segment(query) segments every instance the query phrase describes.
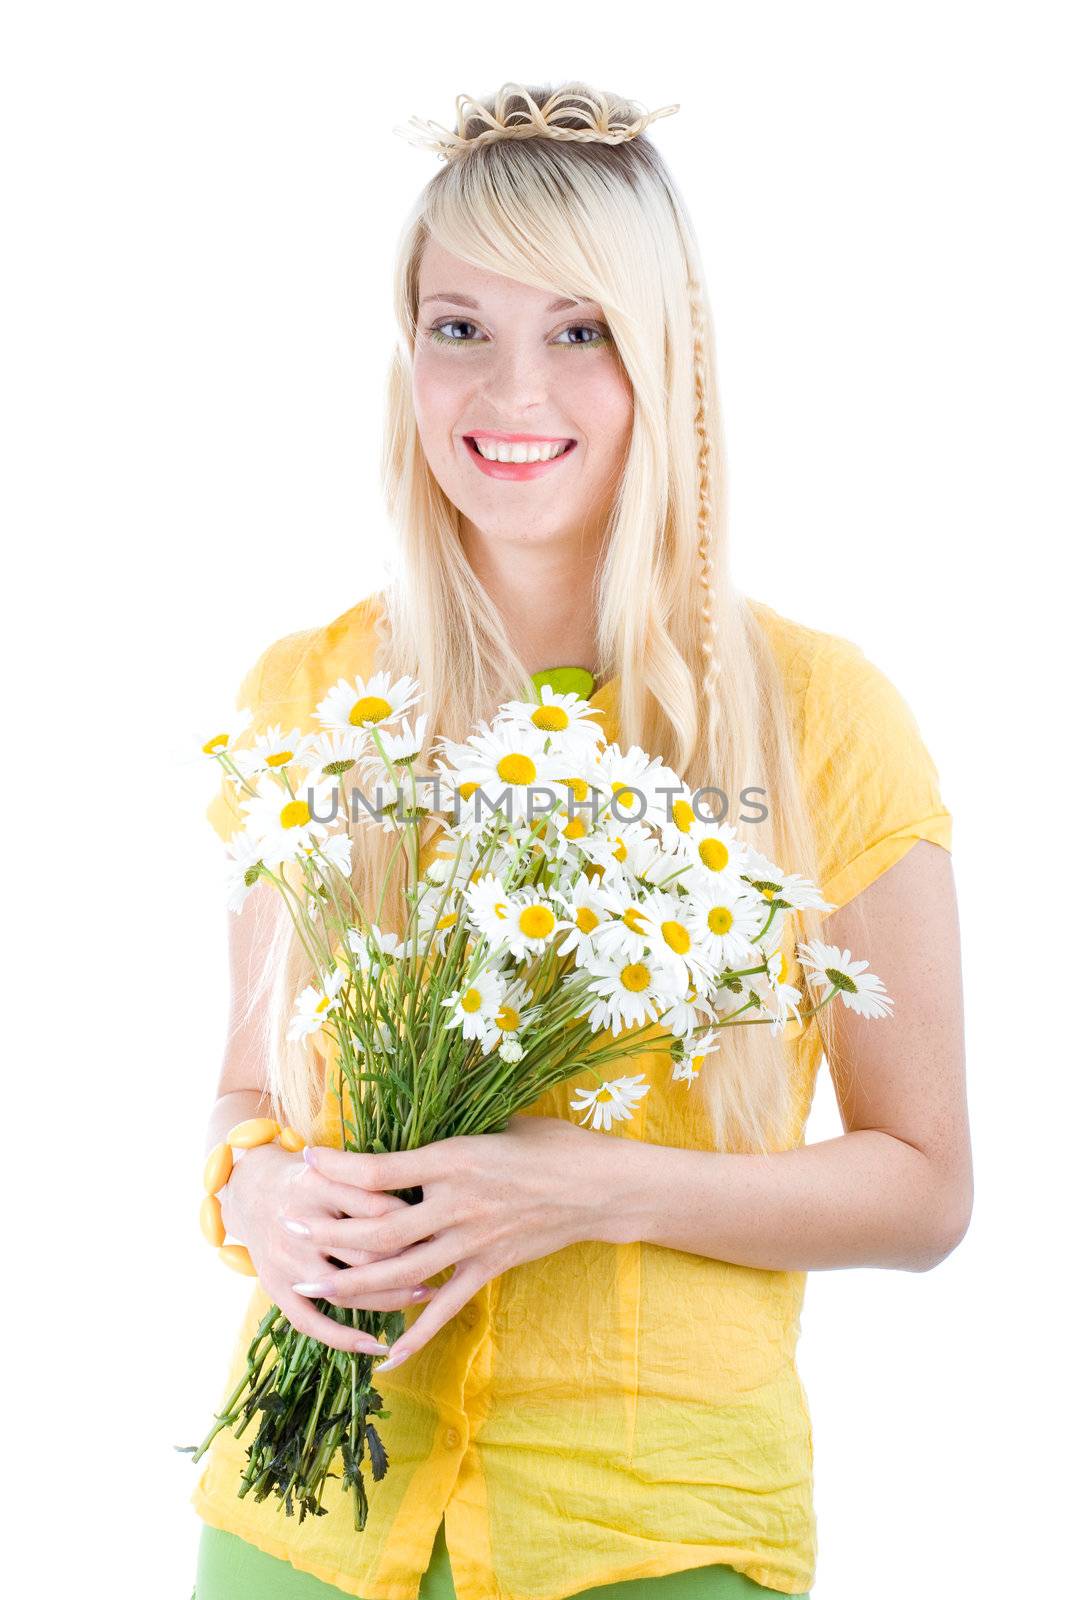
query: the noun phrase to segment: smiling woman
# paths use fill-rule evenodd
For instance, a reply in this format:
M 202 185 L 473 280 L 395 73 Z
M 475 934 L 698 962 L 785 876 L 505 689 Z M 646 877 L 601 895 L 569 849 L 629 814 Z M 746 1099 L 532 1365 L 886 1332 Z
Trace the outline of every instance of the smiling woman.
M 645 129 L 656 114 L 584 84 L 528 89 L 508 83 L 489 105 L 460 99 L 456 129 L 430 141 L 446 163 L 421 192 L 400 238 L 394 300 L 399 334 L 385 412 L 384 487 L 397 538 L 396 579 L 319 626 L 269 643 L 238 689 L 253 745 L 269 752 L 276 725 L 315 733 L 315 709 L 338 678 L 415 675 L 425 690 L 426 739 L 460 739 L 508 699 L 532 697 L 558 671 L 588 697 L 609 741 L 654 752 L 689 785 L 722 795 L 721 834 L 820 884 L 834 914 L 800 913 L 800 932 L 860 944 L 896 1002 L 877 1030 L 850 1011 L 844 1026 L 716 1027 L 716 1043 L 681 1094 L 660 1083 L 608 1134 L 576 1125 L 568 1084 L 549 1090 L 503 1131 L 377 1154 L 344 1150 L 338 1065 L 285 1033 L 294 1000 L 313 976 L 284 916 L 230 917 L 235 1018 L 206 1139 L 212 1149 L 239 1118 L 276 1114 L 310 1141 L 308 1159 L 272 1144 L 248 1150 L 224 1188 L 227 1229 L 245 1242 L 257 1275 L 221 1394 L 240 1381 L 249 1342 L 273 1302 L 300 1332 L 345 1349 L 370 1348 L 313 1302 L 409 1313 L 378 1386 L 388 1408 L 389 1471 L 373 1488 L 366 1528 L 354 1536 L 338 1483 L 321 1516 L 297 1523 L 240 1491 L 245 1447 L 228 1429 L 217 1434 L 193 1501 L 205 1524 L 197 1599 L 338 1593 L 388 1600 L 562 1600 L 670 1600 L 772 1592 L 805 1596 L 815 1575 L 811 1426 L 795 1356 L 806 1269 L 865 1264 L 922 1271 L 945 1257 L 968 1226 L 970 1185 L 950 816 L 916 721 L 892 683 L 853 642 L 803 625 L 733 588 L 727 562 L 723 453 L 711 331 L 698 248 L 673 178 Z M 380 927 L 401 932 L 405 910 L 386 868 L 391 836 L 363 829 L 351 868 L 359 904 L 381 904 Z M 833 1072 L 846 1133 L 807 1147 L 803 1135 L 822 1052 Z M 226 779 L 208 814 L 226 840 L 242 825 L 239 798 Z M 772 954 L 778 982 L 805 983 L 786 942 Z M 419 865 L 432 861 L 440 836 L 427 820 Z M 656 1083 L 664 1060 L 631 1058 Z

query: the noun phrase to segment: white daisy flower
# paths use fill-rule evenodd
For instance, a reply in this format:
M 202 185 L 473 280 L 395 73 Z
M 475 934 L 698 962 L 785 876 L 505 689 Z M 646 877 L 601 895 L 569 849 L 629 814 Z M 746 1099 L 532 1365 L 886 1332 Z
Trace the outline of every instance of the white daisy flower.
M 387 759 L 394 766 L 411 766 L 421 753 L 425 743 L 428 718 L 427 714 L 419 714 L 413 728 L 408 718 L 404 717 L 399 733 L 383 728 L 377 732 Z M 388 764 L 379 753 L 376 745 L 368 734 L 362 765 L 364 772 L 371 778 L 378 777 L 384 779 L 390 776 Z
M 519 1039 L 521 1030 L 532 1025 L 542 1013 L 543 1007 L 532 1004 L 533 992 L 521 978 L 513 978 L 505 987 L 497 1011 L 483 1031 L 483 1051 L 486 1055 L 496 1048 L 502 1059 L 513 1064 L 522 1059 L 525 1053 Z
M 616 1121 L 629 1120 L 636 1105 L 652 1085 L 642 1081 L 644 1075 L 635 1075 L 604 1082 L 596 1089 L 578 1089 L 570 1102 L 571 1108 L 584 1112 L 579 1122 L 587 1125 L 587 1119 L 592 1116 L 591 1126 L 593 1130 L 610 1129 Z
M 701 1039 L 695 1039 L 680 1061 L 675 1063 L 671 1080 L 684 1081 L 690 1089 L 693 1082 L 699 1075 L 708 1055 L 720 1049 L 720 1042 L 713 1030 Z
M 614 1036 L 625 1028 L 657 1022 L 662 1005 L 678 992 L 673 975 L 646 957 L 630 961 L 623 952 L 617 954 L 593 952 L 582 964 L 582 969 L 591 979 L 591 993 L 598 997 L 587 1014 L 592 1032 L 609 1026 Z
M 363 755 L 367 739 L 365 729 L 353 728 L 310 735 L 305 757 L 309 764 L 309 777 L 316 781 L 326 778 L 337 778 L 350 771 Z
M 504 944 L 508 935 L 508 915 L 512 902 L 500 878 L 494 872 L 480 874 L 477 880 L 469 882 L 462 890 L 470 908 L 470 920 L 480 935 L 488 941 L 490 949 L 494 950 Z
M 546 814 L 553 799 L 567 799 L 561 783 L 571 765 L 563 754 L 544 751 L 542 738 L 505 725 L 496 730 L 472 733 L 456 753 L 455 772 L 452 776 L 462 798 L 474 800 L 474 816 L 490 815 L 490 808 L 498 806 L 508 820 Z M 480 802 L 476 799 L 476 789 L 482 790 Z
M 690 1035 L 698 1028 L 714 1021 L 716 1016 L 711 994 L 702 991 L 691 980 L 685 993 L 671 1000 L 663 1009 L 660 1019 L 661 1025 L 680 1038 Z
M 313 843 L 326 838 L 339 812 L 340 798 L 334 785 L 294 785 L 294 796 L 280 784 L 269 784 L 266 791 L 241 800 L 241 806 L 248 814 L 247 827 L 261 839 L 265 863 L 270 866 L 295 859 L 301 851 L 307 851 Z
M 729 824 L 703 821 L 697 818 L 682 837 L 681 850 L 702 870 L 688 879 L 687 886 L 692 893 L 718 893 L 718 886 L 736 892 L 744 888 L 742 877 L 748 858 L 748 847 L 737 838 L 736 829 Z
M 229 712 L 220 721 L 223 730 L 215 733 L 203 742 L 201 747 L 203 754 L 213 758 L 222 753 L 232 754 L 236 741 L 248 726 L 252 719 L 252 712 L 246 708 Z
M 418 888 L 417 925 L 416 932 L 420 955 L 432 949 L 443 951 L 466 908 L 461 886 L 454 884 L 450 889 L 447 884 L 437 885 L 422 882 Z
M 629 870 L 629 863 L 641 845 L 655 838 L 650 830 L 641 822 L 618 824 L 611 819 L 610 814 L 603 819 L 600 832 L 589 837 L 577 840 L 576 847 L 581 854 L 602 868 L 605 882 L 613 882 L 623 874 L 623 869 Z
M 448 996 L 442 1003 L 452 1014 L 444 1025 L 446 1028 L 461 1027 L 463 1039 L 484 1039 L 487 1028 L 492 1028 L 503 1001 L 504 983 L 498 971 L 486 969 Z
M 767 923 L 767 909 L 761 899 L 745 887 L 735 890 L 725 883 L 719 886 L 712 884 L 693 891 L 694 927 L 699 927 L 701 941 L 710 953 L 715 971 L 733 964 L 749 964 L 746 959 L 754 952 L 752 942 Z
M 373 922 L 368 934 L 353 926 L 346 931 L 346 943 L 354 958 L 354 966 L 373 981 L 377 980 L 385 966 L 404 959 L 410 954 L 410 941 L 402 941 L 398 935 L 390 931 L 384 932 Z
M 609 920 L 610 915 L 600 890 L 583 874 L 579 874 L 562 905 L 567 914 L 560 917 L 560 927 L 570 930 L 556 949 L 560 958 L 576 950 L 580 963 L 585 952 L 590 952 L 594 946 L 597 933 Z
M 841 1000 L 846 1007 L 864 1017 L 879 1017 L 890 1014 L 893 1002 L 886 992 L 882 980 L 875 974 L 866 970 L 870 964 L 866 961 L 851 961 L 851 952 L 814 940 L 798 947 L 798 959 L 808 971 L 809 983 L 820 984 L 828 994 L 837 984 Z
M 652 757 L 634 744 L 623 756 L 617 744 L 610 744 L 600 755 L 598 765 L 604 826 L 609 828 L 638 821 L 657 828 L 666 819 L 673 791 L 684 787 L 679 776 L 658 757 Z
M 546 684 L 541 686 L 539 700 L 529 702 L 516 700 L 504 702 L 494 720 L 493 726 L 506 723 L 524 729 L 542 740 L 547 736 L 557 740 L 564 738 L 585 743 L 592 747 L 603 740 L 603 731 L 598 720 L 602 715 L 600 708 L 595 708 L 574 692 L 561 692 Z
M 423 697 L 416 679 L 402 675 L 394 681 L 387 672 L 379 672 L 366 680 L 361 676 L 356 676 L 353 685 L 343 678 L 333 686 L 316 708 L 315 716 L 328 729 L 343 731 L 353 728 L 373 728 L 399 717 Z
M 749 975 L 748 982 L 759 998 L 764 1009 L 773 1015 L 770 1032 L 776 1036 L 791 1019 L 801 1022 L 798 1007 L 803 995 L 801 991 L 789 982 L 791 968 L 784 950 L 780 946 L 767 954 L 767 972 Z
M 329 866 L 346 878 L 350 878 L 352 870 L 352 839 L 348 833 L 337 832 L 329 835 L 324 839 L 314 841 L 305 851 L 312 865 L 322 874 L 324 866 Z
M 341 990 L 348 976 L 340 967 L 328 974 L 321 989 L 313 985 L 306 987 L 297 997 L 295 1011 L 289 1025 L 287 1036 L 289 1040 L 304 1040 L 321 1029 L 329 1013 L 337 1007 Z
M 229 858 L 226 864 L 226 888 L 228 909 L 238 913 L 259 879 L 258 869 L 262 866 L 262 854 L 261 841 L 246 829 L 229 838 L 226 845 Z
M 688 901 L 655 891 L 641 902 L 648 949 L 662 965 L 674 970 L 680 987 L 684 987 L 695 977 L 707 988 L 718 969 L 703 939 L 702 929 L 694 920 L 694 908 Z
M 519 961 L 524 957 L 540 954 L 557 935 L 560 925 L 560 911 L 535 889 L 529 887 L 520 890 L 508 898 L 503 919 L 504 942 L 512 955 Z
M 679 894 L 697 880 L 697 871 L 690 856 L 683 851 L 666 849 L 654 833 L 648 832 L 643 836 L 633 839 L 629 845 L 626 864 L 632 877 L 654 888 L 661 888 L 672 894 Z
M 315 736 L 301 733 L 299 729 L 292 729 L 284 734 L 280 723 L 268 727 L 266 732 L 255 737 L 250 755 L 255 763 L 252 771 L 277 771 L 295 764 L 303 766 L 306 752 Z

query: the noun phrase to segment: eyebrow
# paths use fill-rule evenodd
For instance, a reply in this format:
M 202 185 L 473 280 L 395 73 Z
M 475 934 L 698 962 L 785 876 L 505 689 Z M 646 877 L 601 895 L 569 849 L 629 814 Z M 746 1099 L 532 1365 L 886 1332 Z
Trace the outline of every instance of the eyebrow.
M 446 301 L 476 310 L 480 309 L 477 301 L 460 293 L 445 291 L 441 291 L 423 297 L 422 304 L 435 300 Z M 590 300 L 579 300 L 563 297 L 552 302 L 545 307 L 545 313 L 549 314 L 586 304 L 595 304 Z

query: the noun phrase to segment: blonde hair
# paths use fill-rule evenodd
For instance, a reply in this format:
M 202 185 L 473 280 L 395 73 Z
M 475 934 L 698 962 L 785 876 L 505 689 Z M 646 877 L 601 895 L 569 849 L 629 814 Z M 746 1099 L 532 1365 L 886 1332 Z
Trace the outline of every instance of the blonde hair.
M 398 539 L 375 667 L 419 677 L 429 734 L 464 739 L 476 719 L 491 716 L 503 700 L 533 693 L 525 668 L 459 540 L 460 513 L 435 480 L 421 447 L 411 393 L 420 261 L 429 237 L 469 263 L 538 288 L 599 302 L 633 391 L 633 429 L 598 558 L 593 610 L 597 678 L 617 676 L 618 742 L 660 755 L 693 789 L 712 783 L 727 795 L 738 835 L 790 871 L 817 877 L 815 846 L 780 676 L 765 632 L 729 577 L 724 453 L 712 329 L 697 243 L 682 199 L 635 103 L 572 81 L 558 90 L 505 84 L 492 108 L 463 100 L 445 164 L 424 187 L 401 232 L 395 270 L 395 311 L 400 335 L 389 373 L 382 467 L 385 496 Z M 719 1149 L 782 1149 L 798 1135 L 788 1045 L 765 1024 L 727 1029 L 697 1078 Z M 307 1052 L 284 1038 L 293 996 L 311 978 L 300 944 L 284 930 L 272 1015 L 271 1090 L 286 1119 L 307 1134 L 317 1110 Z M 376 904 L 390 841 L 381 830 L 365 828 L 354 851 L 353 882 L 364 905 Z M 749 823 L 732 811 L 743 787 L 766 790 L 767 821 Z M 394 894 L 381 923 L 400 932 L 401 908 Z M 820 919 L 812 912 L 798 918 L 797 938 L 813 936 Z

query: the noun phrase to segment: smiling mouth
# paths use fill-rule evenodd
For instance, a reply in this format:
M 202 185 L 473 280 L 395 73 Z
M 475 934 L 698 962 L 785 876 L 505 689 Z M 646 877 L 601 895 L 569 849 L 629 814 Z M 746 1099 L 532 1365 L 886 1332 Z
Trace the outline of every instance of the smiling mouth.
M 471 453 L 483 460 L 502 464 L 517 465 L 541 463 L 555 460 L 570 452 L 576 445 L 575 439 L 508 440 L 486 436 L 464 436 L 464 441 Z

